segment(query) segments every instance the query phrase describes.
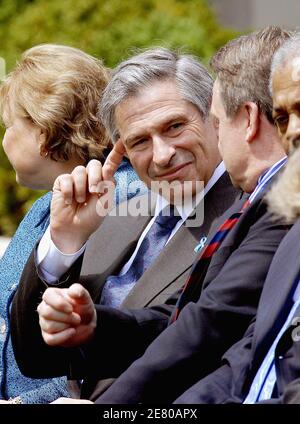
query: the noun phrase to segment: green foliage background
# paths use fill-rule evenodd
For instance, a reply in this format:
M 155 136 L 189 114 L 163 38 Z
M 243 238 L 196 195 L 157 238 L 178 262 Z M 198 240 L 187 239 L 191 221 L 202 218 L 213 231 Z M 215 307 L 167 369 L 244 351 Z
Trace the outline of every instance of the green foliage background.
M 180 48 L 197 55 L 206 62 L 217 48 L 236 35 L 234 31 L 220 27 L 206 0 L 0 0 L 0 56 L 5 59 L 7 71 L 11 69 L 22 52 L 34 45 L 42 43 L 60 43 L 74 46 L 103 59 L 106 65 L 112 67 L 132 53 L 132 48 L 159 45 Z M 0 153 L 0 234 L 11 235 L 34 199 L 41 194 L 18 186 L 15 182 L 15 175 L 1 148 Z M 0 135 L 2 140 L 3 130 Z

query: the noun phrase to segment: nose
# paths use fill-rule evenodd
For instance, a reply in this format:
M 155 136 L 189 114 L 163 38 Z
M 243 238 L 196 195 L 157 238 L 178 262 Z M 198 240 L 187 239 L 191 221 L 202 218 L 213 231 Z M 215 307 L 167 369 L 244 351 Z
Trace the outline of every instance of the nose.
M 153 162 L 157 165 L 161 167 L 163 167 L 167 166 L 170 162 L 172 158 L 176 153 L 176 150 L 174 146 L 167 140 L 160 136 L 154 136 L 153 139 Z
M 296 114 L 290 114 L 288 125 L 285 137 L 288 144 L 290 148 L 292 147 L 294 148 L 299 146 L 300 140 L 300 117 Z

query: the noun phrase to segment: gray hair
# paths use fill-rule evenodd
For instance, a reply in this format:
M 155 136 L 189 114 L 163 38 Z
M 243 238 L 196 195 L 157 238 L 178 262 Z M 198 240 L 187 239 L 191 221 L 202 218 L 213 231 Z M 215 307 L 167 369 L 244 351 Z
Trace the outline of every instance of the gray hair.
M 206 69 L 197 58 L 191 55 L 183 54 L 164 48 L 149 49 L 130 58 L 120 63 L 116 69 L 111 80 L 105 90 L 99 108 L 99 116 L 114 143 L 119 137 L 118 130 L 115 123 L 115 110 L 117 106 L 127 98 L 138 94 L 141 89 L 148 87 L 155 81 L 172 79 L 177 83 L 183 99 L 195 105 L 204 119 L 208 116 L 211 104 L 213 80 L 211 76 Z
M 269 90 L 272 95 L 272 83 L 273 77 L 275 73 L 278 69 L 281 69 L 294 59 L 300 57 L 300 32 L 296 32 L 298 33 L 294 33 L 292 37 L 283 43 L 283 44 L 276 52 L 273 57 L 271 65 L 271 72 L 269 84 Z M 300 81 L 300 61 L 298 64 L 298 69 L 295 69 Z

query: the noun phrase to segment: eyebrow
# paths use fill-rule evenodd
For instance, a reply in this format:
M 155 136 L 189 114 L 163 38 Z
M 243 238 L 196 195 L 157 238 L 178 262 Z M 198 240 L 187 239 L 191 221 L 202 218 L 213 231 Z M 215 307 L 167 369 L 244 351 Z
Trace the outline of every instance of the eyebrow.
M 281 112 L 286 112 L 286 108 L 285 110 L 284 108 L 279 106 L 280 107 L 277 107 L 273 108 L 273 115 L 276 114 L 280 113 Z M 292 109 L 299 109 L 300 111 L 300 101 L 298 101 L 293 104 Z
M 175 114 L 167 117 L 165 121 L 161 122 L 158 126 L 161 127 L 165 127 L 175 122 L 173 121 L 182 120 L 187 120 L 187 116 L 186 116 L 182 114 Z M 146 135 L 146 133 L 144 131 L 143 133 L 137 134 L 135 134 L 131 136 L 129 135 L 124 141 L 123 139 L 123 143 L 127 145 L 132 143 L 133 142 L 145 137 Z
M 279 106 L 275 106 L 273 102 L 273 111 L 280 111 L 284 109 L 284 107 L 280 105 L 280 101 L 278 105 Z
M 140 140 L 140 139 L 145 137 L 145 133 L 140 133 L 142 134 L 138 134 L 131 136 L 130 136 L 123 140 L 123 144 L 125 145 L 129 145 L 136 141 Z
M 295 102 L 295 104 L 293 105 L 293 109 L 298 109 L 299 111 L 300 107 L 300 101 L 299 101 Z
M 272 114 L 273 116 L 279 113 L 284 111 L 284 109 L 280 107 L 276 107 L 275 109 L 273 106 Z

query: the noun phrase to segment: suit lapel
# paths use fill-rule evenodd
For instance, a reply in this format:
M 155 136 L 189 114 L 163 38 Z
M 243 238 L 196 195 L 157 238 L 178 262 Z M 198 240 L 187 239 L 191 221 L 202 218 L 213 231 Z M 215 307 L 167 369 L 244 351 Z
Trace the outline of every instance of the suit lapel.
M 282 327 L 293 304 L 292 297 L 292 291 L 297 283 L 299 276 L 300 264 L 299 260 L 300 256 L 300 245 L 299 241 L 300 229 L 300 220 L 298 220 L 281 243 L 273 259 L 271 267 L 266 280 L 261 298 L 257 315 L 256 330 L 256 336 L 254 342 L 254 349 L 259 352 L 265 346 L 269 346 L 270 341 L 274 339 Z
M 208 237 L 207 236 L 206 246 L 209 245 L 209 244 L 222 224 L 234 214 L 240 211 L 244 203 L 248 196 L 249 195 L 243 195 L 243 197 L 235 202 L 221 217 L 217 219 L 210 231 Z M 224 242 L 229 237 L 226 237 L 222 243 L 220 247 L 222 247 Z M 228 233 L 232 235 L 232 231 Z

